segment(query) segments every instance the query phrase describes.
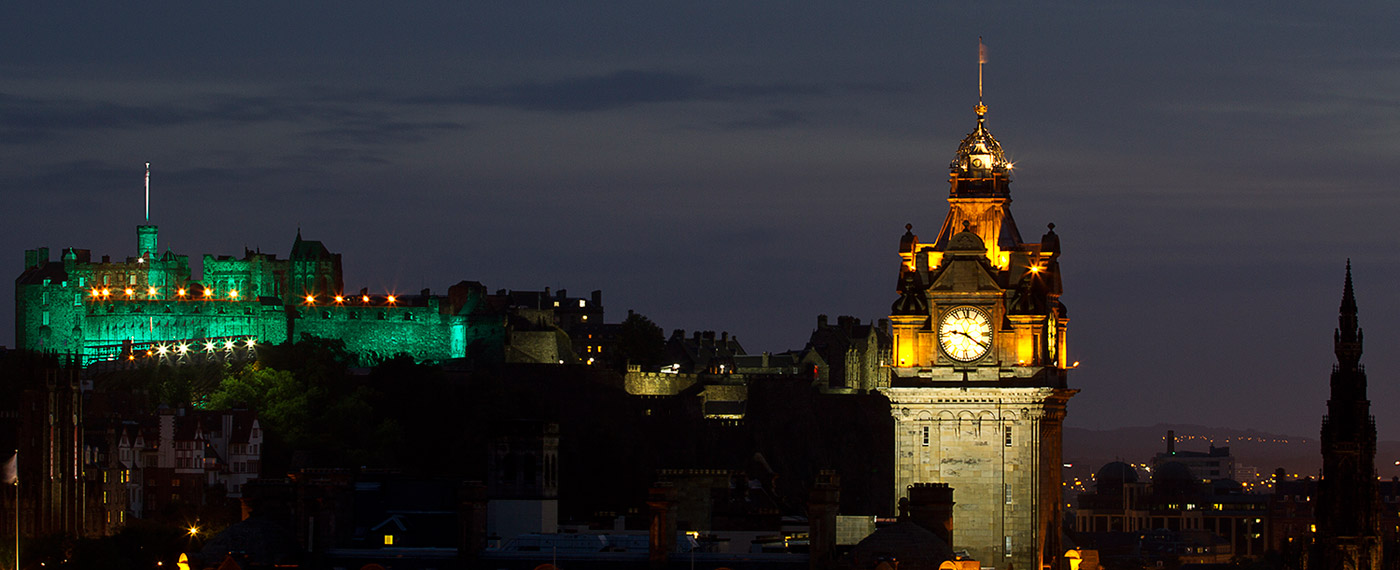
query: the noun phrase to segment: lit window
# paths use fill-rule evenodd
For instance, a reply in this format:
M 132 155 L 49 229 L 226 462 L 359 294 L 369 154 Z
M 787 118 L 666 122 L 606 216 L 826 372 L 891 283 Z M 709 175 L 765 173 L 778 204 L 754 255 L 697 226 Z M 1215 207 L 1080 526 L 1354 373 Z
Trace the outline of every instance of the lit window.
M 579 302 L 579 307 L 582 308 L 586 307 L 586 302 L 584 299 L 580 299 Z
M 392 546 L 394 543 L 394 538 L 392 534 L 383 535 L 383 542 L 385 546 Z

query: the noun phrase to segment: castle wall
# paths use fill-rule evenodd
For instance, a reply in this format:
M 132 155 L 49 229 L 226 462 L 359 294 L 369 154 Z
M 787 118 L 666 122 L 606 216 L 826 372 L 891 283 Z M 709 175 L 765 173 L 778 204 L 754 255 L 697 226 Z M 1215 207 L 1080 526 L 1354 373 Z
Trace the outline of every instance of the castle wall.
M 293 309 L 292 333 L 296 339 L 303 334 L 324 338 L 338 339 L 344 341 L 348 350 L 371 362 L 407 353 L 420 360 L 443 360 L 464 356 L 455 352 L 454 346 L 465 347 L 465 317 L 440 314 L 437 298 L 432 298 L 427 306 L 378 306 L 354 305 L 301 306 Z M 454 332 L 463 336 L 454 344 Z
M 283 308 L 279 305 L 266 305 L 254 302 L 187 300 L 146 301 L 142 300 L 97 301 L 86 305 L 82 331 L 74 331 L 74 335 L 80 335 L 90 358 L 101 358 L 101 347 L 113 347 L 129 340 L 135 344 L 228 337 L 250 337 L 263 344 L 278 344 L 287 340 L 287 330 Z
M 632 395 L 669 396 L 678 394 L 698 381 L 698 374 L 676 374 L 652 372 L 628 371 L 625 376 L 624 381 L 625 392 Z

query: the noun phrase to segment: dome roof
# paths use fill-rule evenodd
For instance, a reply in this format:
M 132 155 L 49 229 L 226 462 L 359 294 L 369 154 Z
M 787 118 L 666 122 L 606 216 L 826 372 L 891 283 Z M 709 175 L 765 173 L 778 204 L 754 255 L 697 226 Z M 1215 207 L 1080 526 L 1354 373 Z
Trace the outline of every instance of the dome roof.
M 1172 461 L 1157 466 L 1152 476 L 1152 482 L 1155 492 L 1162 495 L 1182 495 L 1197 492 L 1198 483 L 1188 467 L 1183 463 Z
M 1105 465 L 1096 473 L 1095 478 L 1096 487 L 1101 489 L 1107 487 L 1119 487 L 1126 483 L 1135 483 L 1139 481 L 1138 475 L 1135 469 L 1129 465 L 1123 462 L 1115 461 Z
M 950 164 L 950 170 L 957 173 L 967 172 L 971 169 L 986 169 L 996 172 L 1004 172 L 1009 164 L 998 141 L 985 127 L 985 115 L 986 107 L 979 104 L 977 108 L 978 114 L 976 128 L 963 139 L 953 160 Z M 979 165 L 978 161 L 988 161 L 989 163 L 984 162 Z

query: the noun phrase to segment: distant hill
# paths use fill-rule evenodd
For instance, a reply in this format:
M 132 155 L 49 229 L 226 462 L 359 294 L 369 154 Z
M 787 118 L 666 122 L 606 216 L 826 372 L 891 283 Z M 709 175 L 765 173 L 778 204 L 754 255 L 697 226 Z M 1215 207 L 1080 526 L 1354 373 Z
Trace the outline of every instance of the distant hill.
M 1078 428 L 1064 428 L 1064 462 L 1074 464 L 1072 469 L 1076 476 L 1092 473 L 1105 463 L 1117 460 L 1133 463 L 1148 463 L 1154 455 L 1165 451 L 1167 430 L 1174 430 L 1177 438 L 1177 450 L 1206 452 L 1211 445 L 1229 447 L 1238 465 L 1255 467 L 1265 477 L 1280 466 L 1290 473 L 1316 475 L 1321 469 L 1320 442 L 1316 436 L 1305 437 L 1277 434 L 1258 431 L 1184 424 L 1158 424 L 1153 426 L 1127 427 L 1108 430 L 1094 430 Z M 1376 466 L 1379 475 L 1386 478 L 1400 476 L 1400 468 L 1394 464 L 1400 457 L 1400 441 L 1380 441 L 1377 446 Z

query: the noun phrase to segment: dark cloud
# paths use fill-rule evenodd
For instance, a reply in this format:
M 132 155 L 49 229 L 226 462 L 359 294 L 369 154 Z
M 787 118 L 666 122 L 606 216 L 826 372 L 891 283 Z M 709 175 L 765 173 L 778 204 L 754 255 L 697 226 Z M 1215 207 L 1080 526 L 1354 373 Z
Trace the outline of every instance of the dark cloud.
M 384 145 L 392 143 L 409 143 L 422 142 L 433 134 L 448 131 L 460 131 L 473 128 L 466 123 L 451 121 L 429 121 L 419 122 L 399 121 L 389 122 L 367 121 L 354 121 L 340 126 L 308 132 L 306 136 L 335 140 L 340 140 L 369 145 Z
M 0 93 L 0 143 L 15 144 L 40 141 L 61 135 L 82 131 L 123 130 L 186 126 L 201 124 L 246 125 L 276 122 L 292 124 L 311 122 L 334 125 L 321 130 L 326 133 L 341 131 L 362 142 L 397 142 L 405 139 L 389 136 L 394 132 L 406 137 L 409 131 L 439 130 L 461 127 L 453 123 L 442 121 L 418 123 L 404 122 L 383 111 L 367 109 L 365 103 L 378 103 L 365 93 L 366 100 L 358 101 L 345 93 L 320 92 L 297 95 L 262 96 L 250 95 L 197 95 L 171 101 L 146 100 L 137 104 L 106 100 L 60 99 L 41 99 Z
M 723 129 L 734 130 L 750 130 L 773 129 L 790 127 L 806 123 L 807 119 L 801 112 L 785 109 L 770 109 L 764 114 L 753 117 L 719 122 L 715 124 Z
M 625 69 L 606 74 L 566 78 L 542 82 L 523 82 L 500 86 L 468 87 L 449 94 L 429 95 L 410 98 L 409 102 L 424 104 L 458 104 L 507 107 L 533 111 L 566 112 L 591 112 L 613 110 L 648 104 L 700 101 L 720 101 L 791 100 L 807 98 L 830 96 L 840 91 L 900 91 L 909 87 L 900 83 L 852 83 L 830 86 L 811 83 L 721 83 L 708 80 L 700 75 L 674 72 Z

